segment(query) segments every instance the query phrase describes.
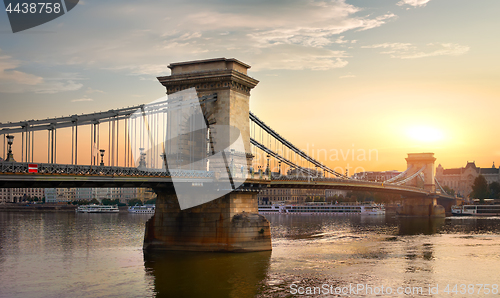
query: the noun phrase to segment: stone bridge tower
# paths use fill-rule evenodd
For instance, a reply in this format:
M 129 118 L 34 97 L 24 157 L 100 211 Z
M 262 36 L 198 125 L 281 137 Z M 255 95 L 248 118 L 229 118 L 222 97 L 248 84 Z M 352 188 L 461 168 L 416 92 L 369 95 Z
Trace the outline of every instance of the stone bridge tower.
M 144 250 L 225 251 L 260 251 L 271 250 L 271 242 L 269 222 L 263 216 L 258 214 L 257 199 L 258 183 L 251 184 L 251 182 L 243 185 L 235 191 L 207 203 L 190 208 L 181 210 L 175 191 L 172 187 L 165 186 L 154 189 L 157 194 L 156 213 L 146 224 Z M 248 76 L 247 71 L 250 66 L 235 59 L 218 58 L 214 59 L 174 63 L 170 65 L 171 76 L 158 77 L 159 82 L 165 87 L 168 95 L 194 87 L 199 97 L 216 94 L 217 100 L 201 104 L 202 113 L 208 125 L 237 127 L 244 143 L 239 149 L 229 148 L 234 154 L 239 155 L 244 163 L 250 164 L 251 160 L 249 116 L 249 108 L 250 90 L 256 86 L 258 81 Z M 221 130 L 214 128 L 216 134 L 219 138 L 233 139 L 234 130 Z
M 436 159 L 433 153 L 409 153 L 406 159 L 408 168 L 410 168 L 406 176 L 409 177 L 417 172 L 425 166 L 422 172 L 424 176 L 424 181 L 418 177 L 415 178 L 407 182 L 407 185 L 412 186 L 421 186 L 423 182 L 424 189 L 430 193 L 426 195 L 409 196 L 405 198 L 403 206 L 398 211 L 398 215 L 409 216 L 440 217 L 445 217 L 445 208 L 438 204 L 435 192 L 434 169 L 434 163 Z
M 425 166 L 425 168 L 423 171 L 424 179 L 423 183 L 424 189 L 430 192 L 435 192 L 434 169 L 434 163 L 436 159 L 434 156 L 434 153 L 409 153 L 406 159 L 407 163 L 407 168 L 411 168 L 408 172 L 406 176 L 408 177 L 412 175 L 418 171 Z M 407 185 L 412 186 L 417 186 L 423 182 L 419 177 L 415 177 L 415 178 L 407 182 Z
M 249 109 L 250 90 L 258 84 L 258 81 L 252 78 L 247 75 L 247 70 L 250 66 L 235 59 L 218 58 L 205 60 L 174 63 L 169 65 L 172 75 L 170 76 L 158 77 L 159 82 L 166 87 L 168 95 L 190 88 L 196 88 L 199 97 L 217 93 L 217 101 L 202 106 L 204 114 L 210 125 L 214 124 L 235 127 L 239 129 L 244 143 L 245 153 L 249 156 L 251 155 L 250 144 Z

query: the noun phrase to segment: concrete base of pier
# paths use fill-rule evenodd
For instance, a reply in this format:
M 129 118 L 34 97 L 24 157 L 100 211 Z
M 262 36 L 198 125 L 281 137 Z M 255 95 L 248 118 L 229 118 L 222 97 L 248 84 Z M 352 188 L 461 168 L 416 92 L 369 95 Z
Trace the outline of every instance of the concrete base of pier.
M 216 251 L 237 252 L 268 251 L 272 249 L 271 242 L 270 225 L 265 217 L 258 214 L 256 193 L 234 192 L 212 201 L 189 209 L 180 210 L 177 197 L 173 191 L 157 191 L 157 198 L 155 215 L 146 223 L 144 246 L 144 251 L 159 251 L 163 250 L 174 251 Z
M 412 197 L 404 200 L 404 204 L 400 208 L 396 214 L 404 216 L 427 217 L 445 217 L 445 208 L 442 206 L 437 204 L 436 198 L 422 197 Z

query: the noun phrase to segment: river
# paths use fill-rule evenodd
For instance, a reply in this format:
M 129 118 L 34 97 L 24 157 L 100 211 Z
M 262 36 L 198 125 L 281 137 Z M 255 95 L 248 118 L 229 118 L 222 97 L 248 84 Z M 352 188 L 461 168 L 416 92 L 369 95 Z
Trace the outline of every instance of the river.
M 500 279 L 500 218 L 459 218 L 431 219 L 355 216 L 266 215 L 271 223 L 273 251 L 256 253 L 192 253 L 174 252 L 144 256 L 142 249 L 144 225 L 150 215 L 128 214 L 75 214 L 70 212 L 44 213 L 0 212 L 0 297 L 219 297 L 373 297 L 474 297 L 498 296 Z

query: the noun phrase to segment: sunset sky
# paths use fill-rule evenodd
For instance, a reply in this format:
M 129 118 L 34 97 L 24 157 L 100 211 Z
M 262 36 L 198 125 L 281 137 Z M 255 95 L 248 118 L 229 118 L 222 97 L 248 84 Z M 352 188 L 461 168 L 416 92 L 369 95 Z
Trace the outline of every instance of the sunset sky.
M 467 161 L 475 161 L 477 166 L 490 168 L 493 161 L 500 166 L 500 140 L 498 130 L 500 126 L 500 42 L 498 38 L 500 0 L 348 0 L 328 1 L 270 0 L 118 1 L 84 0 L 64 16 L 41 26 L 13 34 L 5 11 L 0 12 L 0 122 L 16 121 L 94 112 L 151 102 L 164 95 L 165 90 L 155 77 L 171 74 L 166 65 L 175 62 L 222 57 L 235 58 L 252 66 L 248 74 L 260 82 L 251 94 L 250 110 L 301 149 L 337 151 L 339 156 L 320 157 L 330 167 L 360 167 L 366 170 L 405 170 L 407 153 L 434 152 L 438 162 L 446 168 L 465 166 Z M 372 149 L 378 152 L 377 159 L 357 160 L 358 151 Z M 60 147 L 60 162 L 69 162 L 69 155 Z M 36 153 L 41 162 L 46 162 L 46 148 Z M 354 149 L 355 159 L 341 156 Z

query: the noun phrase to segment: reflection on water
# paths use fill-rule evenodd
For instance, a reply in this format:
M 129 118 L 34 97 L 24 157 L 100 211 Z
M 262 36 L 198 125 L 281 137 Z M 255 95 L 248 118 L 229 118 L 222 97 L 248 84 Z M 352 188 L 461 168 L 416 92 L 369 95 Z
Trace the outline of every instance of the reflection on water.
M 452 284 L 498 283 L 500 276 L 495 269 L 500 265 L 500 218 L 443 219 L 347 216 L 320 216 L 272 215 L 267 217 L 271 223 L 273 235 L 273 251 L 269 272 L 259 297 L 291 297 L 291 284 L 306 287 L 320 287 L 324 284 L 335 287 L 360 284 L 389 287 L 393 289 L 411 287 L 420 288 L 427 291 L 414 296 L 428 296 L 428 286 Z M 353 297 L 369 297 L 376 296 L 365 292 L 349 296 Z M 435 297 L 448 297 L 448 294 L 441 292 Z
M 398 235 L 429 235 L 436 234 L 444 226 L 445 222 L 445 218 L 416 218 L 402 217 L 397 219 L 393 219 L 395 224 L 398 226 Z M 391 223 L 391 220 L 387 221 Z
M 0 213 L 0 297 L 239 297 L 292 297 L 290 285 L 315 287 L 325 284 L 335 287 L 352 284 L 381 285 L 395 289 L 399 287 L 421 287 L 425 289 L 439 284 L 441 290 L 448 284 L 500 284 L 500 274 L 496 269 L 500 267 L 500 218 L 458 218 L 434 219 L 369 216 L 339 216 L 267 215 L 271 225 L 273 252 L 235 254 L 172 252 L 143 255 L 142 246 L 145 222 L 150 215 L 112 214 L 35 213 Z M 375 296 L 365 293 L 358 293 L 349 297 L 370 297 Z M 441 291 L 436 297 L 451 297 Z M 410 297 L 428 296 L 426 292 Z
M 168 252 L 157 254 L 145 254 L 144 261 L 147 274 L 154 277 L 154 282 L 156 297 L 236 297 L 256 297 L 261 281 L 265 279 L 270 262 L 271 252 L 242 253 L 216 253 Z
M 144 232 L 144 223 L 150 216 L 122 214 L 76 214 L 72 212 L 32 213 L 0 212 L 0 285 L 0 297 L 38 297 L 145 297 L 152 296 L 149 283 L 144 281 L 144 267 L 141 248 Z

